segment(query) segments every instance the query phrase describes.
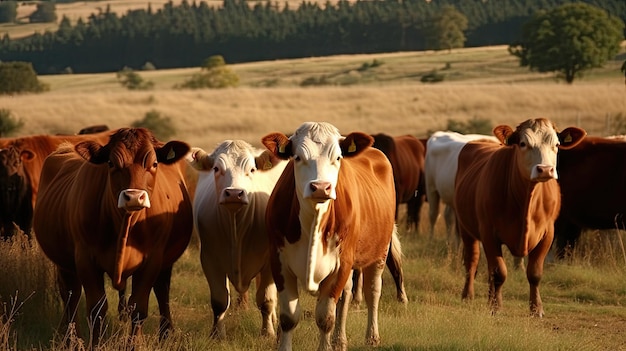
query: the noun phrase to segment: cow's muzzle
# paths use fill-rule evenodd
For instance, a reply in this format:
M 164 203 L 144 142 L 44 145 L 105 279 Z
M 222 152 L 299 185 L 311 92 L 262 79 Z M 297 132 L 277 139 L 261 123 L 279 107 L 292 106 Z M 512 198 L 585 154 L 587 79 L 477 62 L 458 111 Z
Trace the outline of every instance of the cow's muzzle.
M 532 180 L 540 182 L 546 181 L 554 179 L 557 179 L 557 175 L 556 170 L 554 166 L 539 164 L 541 165 L 536 165 L 532 172 L 531 177 Z
M 309 183 L 310 197 L 315 200 L 326 200 L 331 199 L 332 191 L 332 185 L 330 182 L 320 181 L 313 181 Z
M 239 210 L 242 207 L 249 204 L 248 192 L 243 189 L 239 188 L 230 187 L 223 190 L 220 199 L 220 205 L 225 206 L 227 209 L 235 211 Z
M 148 193 L 144 190 L 134 189 L 127 189 L 120 192 L 118 199 L 118 207 L 126 210 L 127 211 L 137 211 L 146 208 L 150 208 L 151 205 Z

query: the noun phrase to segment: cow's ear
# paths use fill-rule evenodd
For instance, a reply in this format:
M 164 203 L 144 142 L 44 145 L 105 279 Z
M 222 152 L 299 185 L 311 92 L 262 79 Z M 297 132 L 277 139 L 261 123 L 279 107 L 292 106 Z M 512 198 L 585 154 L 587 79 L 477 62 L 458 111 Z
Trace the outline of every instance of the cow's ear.
M 261 154 L 255 157 L 256 168 L 261 171 L 266 171 L 271 169 L 283 160 L 277 157 L 274 153 L 268 150 L 264 150 Z
M 188 144 L 181 141 L 169 141 L 164 145 L 160 147 L 155 148 L 158 163 L 172 164 L 183 158 L 187 155 L 190 150 L 190 146 Z
M 84 141 L 75 145 L 74 149 L 81 157 L 90 162 L 96 164 L 101 164 L 107 162 L 109 157 L 108 149 L 94 141 Z
M 194 168 L 201 171 L 207 171 L 212 169 L 214 162 L 214 158 L 210 157 L 203 149 L 196 147 L 192 147 L 190 151 L 185 158 L 188 163 Z
M 493 128 L 493 133 L 496 137 L 502 144 L 507 146 L 517 144 L 519 143 L 519 136 L 510 126 L 506 125 L 500 125 Z
M 29 162 L 33 160 L 36 156 L 34 152 L 28 149 L 25 149 L 21 151 L 20 155 L 22 162 Z
M 277 157 L 280 159 L 288 159 L 293 156 L 292 143 L 290 139 L 286 135 L 282 133 L 271 133 L 262 138 L 262 142 L 265 147 Z
M 342 153 L 342 157 L 352 157 L 357 155 L 367 148 L 373 146 L 374 139 L 369 135 L 364 133 L 358 132 L 353 132 L 348 135 L 340 141 L 340 146 Z
M 569 127 L 564 130 L 558 133 L 560 143 L 559 148 L 567 150 L 573 148 L 579 144 L 583 140 L 586 135 L 586 131 L 580 128 L 574 127 Z

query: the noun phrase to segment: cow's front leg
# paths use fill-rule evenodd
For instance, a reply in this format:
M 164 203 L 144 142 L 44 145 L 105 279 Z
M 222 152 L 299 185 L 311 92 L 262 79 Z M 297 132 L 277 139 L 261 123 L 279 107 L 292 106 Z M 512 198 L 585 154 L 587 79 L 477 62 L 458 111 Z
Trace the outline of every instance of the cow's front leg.
M 262 324 L 261 331 L 262 335 L 274 338 L 276 335 L 274 325 L 276 321 L 277 290 L 272 277 L 270 266 L 266 265 L 257 278 L 257 282 L 256 300 L 257 306 L 261 312 L 262 318 Z
M 529 283 L 530 292 L 529 297 L 530 310 L 531 316 L 539 317 L 543 317 L 544 311 L 539 291 L 539 285 L 542 278 L 545 258 L 549 251 L 553 240 L 553 233 L 548 233 L 536 247 L 530 252 L 528 256 L 527 279 Z
M 85 290 L 86 304 L 87 311 L 89 315 L 89 327 L 91 331 L 91 337 L 88 344 L 92 347 L 99 345 L 102 336 L 106 326 L 102 324 L 107 314 L 108 304 L 104 286 L 103 271 L 86 259 L 82 259 L 77 258 L 76 264 L 78 271 L 78 276 Z
M 172 267 L 167 267 L 161 271 L 154 285 L 154 292 L 157 299 L 160 313 L 159 336 L 161 340 L 169 336 L 170 331 L 173 330 L 173 325 L 172 321 L 169 300 L 170 302 L 170 290 Z
M 301 317 L 301 308 L 299 302 L 298 285 L 296 276 L 286 268 L 281 273 L 283 279 L 282 290 L 280 286 L 278 286 L 278 300 L 280 308 L 279 322 L 280 330 L 278 350 L 281 351 L 292 351 L 293 336 L 293 332 Z
M 213 314 L 213 324 L 210 336 L 217 339 L 226 339 L 226 333 L 224 321 L 225 313 L 229 307 L 230 303 L 230 298 L 229 283 L 227 279 L 227 273 L 219 268 L 214 262 L 211 250 L 206 249 L 207 245 L 202 245 L 200 256 L 202 269 L 209 286 L 211 306 Z

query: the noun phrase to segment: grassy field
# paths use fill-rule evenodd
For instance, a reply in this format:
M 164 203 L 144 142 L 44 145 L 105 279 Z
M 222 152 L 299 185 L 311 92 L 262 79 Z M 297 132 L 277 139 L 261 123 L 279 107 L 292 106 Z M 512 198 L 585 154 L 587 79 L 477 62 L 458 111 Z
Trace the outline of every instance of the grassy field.
M 522 70 L 501 45 L 497 47 L 455 50 L 450 53 L 429 52 L 347 56 L 253 63 L 229 66 L 241 77 L 241 86 L 233 89 L 188 91 L 171 89 L 191 75 L 195 69 L 141 72 L 143 78 L 156 82 L 154 91 L 138 92 L 123 89 L 113 74 L 43 76 L 39 78 L 52 87 L 48 93 L 32 95 L 0 96 L 0 108 L 9 109 L 26 124 L 19 134 L 74 132 L 87 125 L 106 123 L 112 128 L 127 126 L 154 109 L 170 116 L 177 126 L 177 138 L 209 150 L 220 140 L 241 138 L 258 145 L 262 136 L 273 131 L 293 132 L 304 120 L 323 120 L 336 124 L 344 134 L 354 130 L 425 136 L 430 131 L 444 128 L 448 119 L 462 121 L 477 118 L 514 125 L 528 118 L 543 116 L 556 121 L 558 126 L 579 125 L 595 135 L 612 134 L 611 121 L 626 113 L 626 87 L 619 69 L 623 56 L 571 86 L 556 82 L 551 76 Z M 624 233 L 588 232 L 571 262 L 548 262 L 541 288 L 546 315 L 542 320 L 528 317 L 528 283 L 523 272 L 511 270 L 504 288 L 504 310 L 496 316 L 489 315 L 484 258 L 478 274 L 475 301 L 466 304 L 460 300 L 464 274 L 459 253 L 447 244 L 443 228 L 438 228 L 435 238 L 428 238 L 425 222 L 418 234 L 403 234 L 405 279 L 410 302 L 406 307 L 397 303 L 390 276 L 386 273 L 380 312 L 382 350 L 626 350 L 626 284 L 624 280 L 626 264 L 621 243 Z M 61 316 L 52 269 L 37 247 L 21 241 L 0 244 L 0 297 L 9 319 L 0 320 L 0 350 L 16 349 L 65 350 L 53 338 Z M 266 350 L 274 348 L 273 340 L 259 338 L 260 316 L 253 306 L 246 309 L 231 308 L 227 320 L 228 340 L 218 342 L 209 338 L 212 317 L 208 287 L 200 268 L 198 248 L 191 246 L 175 267 L 172 288 L 172 310 L 177 333 L 162 345 L 155 338 L 158 314 L 154 297 L 146 327 L 147 334 L 142 350 Z M 314 297 L 303 296 L 305 316 L 296 331 L 296 350 L 315 350 L 317 343 L 317 329 L 312 316 Z M 364 343 L 366 315 L 364 307 L 351 309 L 348 324 L 349 350 L 370 350 Z M 122 350 L 129 326 L 118 321 L 114 308 L 109 308 L 109 338 L 102 350 Z M 322 76 L 350 80 L 349 85 L 298 87 L 303 79 Z M 446 67 L 442 72 L 450 77 L 435 86 L 418 82 L 423 73 Z M 363 63 L 381 60 L 383 65 L 363 72 L 357 70 Z M 110 307 L 115 307 L 117 296 L 109 290 Z M 79 320 L 85 329 L 84 311 L 80 311 Z

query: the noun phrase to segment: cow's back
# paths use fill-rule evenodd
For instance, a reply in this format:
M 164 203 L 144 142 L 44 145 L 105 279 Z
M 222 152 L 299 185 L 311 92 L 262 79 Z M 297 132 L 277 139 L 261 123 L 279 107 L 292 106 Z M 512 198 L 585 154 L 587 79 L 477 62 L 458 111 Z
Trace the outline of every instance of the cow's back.
M 394 174 L 394 179 L 399 198 L 399 202 L 406 202 L 416 196 L 416 190 L 424 191 L 424 189 L 419 189 L 421 179 L 423 175 L 425 160 L 425 149 L 419 139 L 409 135 L 401 136 L 395 138 L 396 144 L 395 160 L 390 158 Z

